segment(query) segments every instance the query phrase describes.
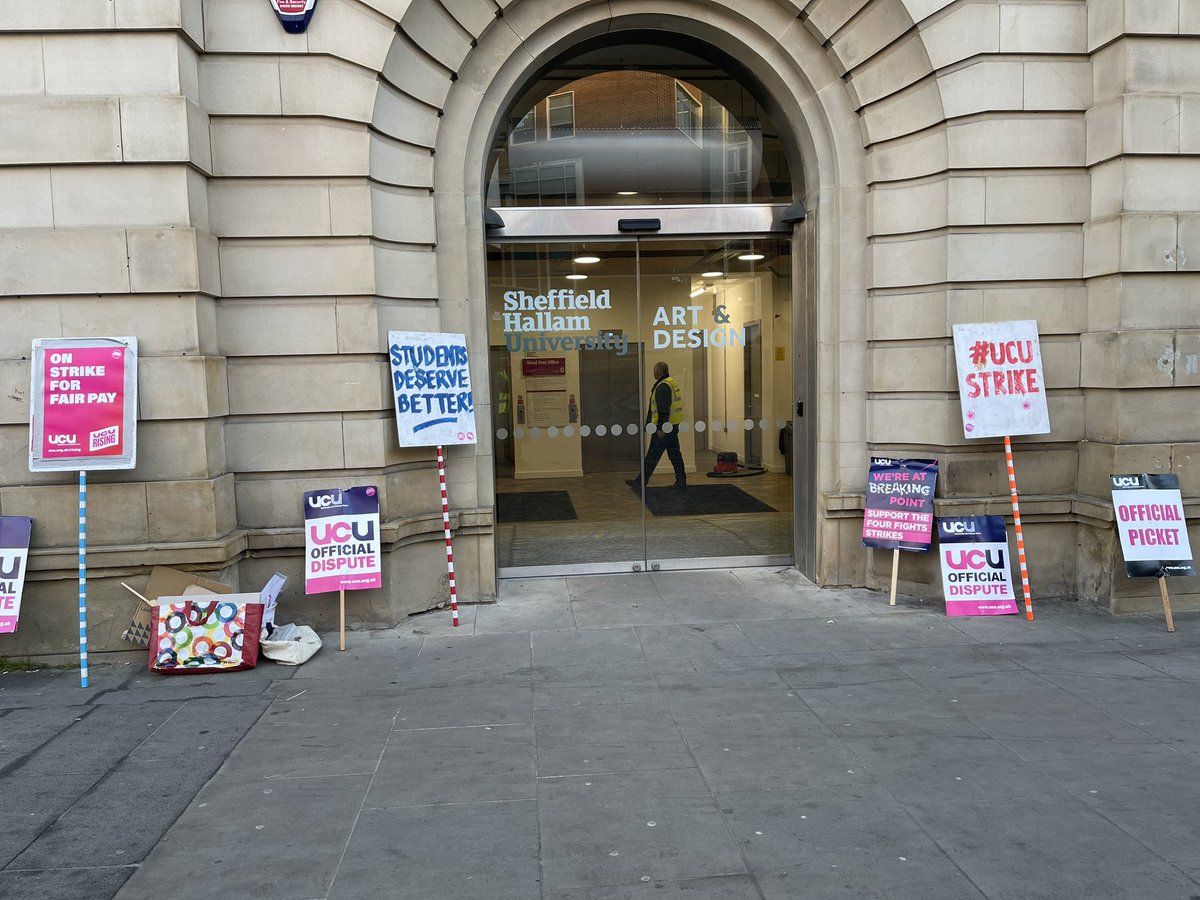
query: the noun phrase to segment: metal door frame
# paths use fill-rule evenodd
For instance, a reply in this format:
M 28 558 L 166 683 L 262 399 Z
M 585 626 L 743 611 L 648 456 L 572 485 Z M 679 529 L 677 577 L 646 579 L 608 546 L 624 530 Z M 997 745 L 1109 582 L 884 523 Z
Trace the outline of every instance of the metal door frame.
M 500 244 L 603 242 L 629 241 L 640 249 L 642 240 L 719 238 L 733 240 L 786 235 L 790 238 L 793 261 L 797 258 L 794 234 L 796 204 L 714 204 L 699 206 L 629 206 L 505 207 L 487 210 L 487 242 Z M 742 567 L 795 565 L 800 556 L 800 522 L 811 522 L 812 516 L 797 502 L 808 493 L 800 490 L 801 479 L 811 476 L 809 455 L 797 460 L 793 444 L 792 521 L 792 554 L 652 560 L 644 555 L 642 561 L 620 560 L 610 562 L 539 566 L 497 567 L 497 578 L 511 578 L 589 574 L 615 574 L 648 571 L 675 571 Z M 797 353 L 797 332 L 801 330 L 797 305 L 797 275 L 794 264 L 792 280 L 793 334 L 793 395 L 806 383 L 803 360 L 813 355 L 809 348 L 812 337 L 805 341 L 805 353 Z M 797 397 L 792 419 L 794 433 L 799 430 L 796 421 L 802 398 Z M 640 303 L 640 258 L 635 253 L 635 269 Z M 643 537 L 646 530 L 643 508 Z

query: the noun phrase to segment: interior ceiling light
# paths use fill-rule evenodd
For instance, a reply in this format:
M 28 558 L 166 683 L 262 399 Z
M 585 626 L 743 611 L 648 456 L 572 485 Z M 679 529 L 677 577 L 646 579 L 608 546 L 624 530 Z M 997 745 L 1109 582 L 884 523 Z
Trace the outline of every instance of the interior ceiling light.
M 690 298 L 694 298 L 703 293 L 707 290 L 707 285 L 701 285 L 701 286 L 691 291 Z
M 565 278 L 569 280 L 584 280 L 588 278 L 587 274 L 577 273 L 566 274 Z
M 706 278 L 716 278 L 723 277 L 724 273 L 720 271 L 711 271 L 707 272 L 701 273 L 701 277 Z
M 744 261 L 758 261 L 764 259 L 766 255 L 756 252 L 750 251 L 738 255 L 737 259 Z
M 618 191 L 617 194 L 619 196 L 635 196 L 639 193 L 636 191 Z
M 578 264 L 592 264 L 600 262 L 600 257 L 592 255 L 582 255 L 574 258 L 574 262 Z

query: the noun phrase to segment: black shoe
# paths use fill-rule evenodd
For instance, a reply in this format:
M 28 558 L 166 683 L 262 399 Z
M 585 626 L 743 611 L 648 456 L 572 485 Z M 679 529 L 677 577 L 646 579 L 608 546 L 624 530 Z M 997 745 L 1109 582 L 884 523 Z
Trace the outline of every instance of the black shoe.
M 642 492 L 642 488 L 639 479 L 636 478 L 626 479 L 625 483 L 636 493 L 640 496 Z
M 681 483 L 675 483 L 673 487 L 677 491 L 682 492 L 686 492 L 688 487 L 687 482 Z

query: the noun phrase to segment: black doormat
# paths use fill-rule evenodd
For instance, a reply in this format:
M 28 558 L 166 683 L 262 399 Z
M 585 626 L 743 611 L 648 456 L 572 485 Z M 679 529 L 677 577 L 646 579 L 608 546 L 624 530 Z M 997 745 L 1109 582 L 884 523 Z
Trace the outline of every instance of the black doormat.
M 567 491 L 535 491 L 525 492 L 497 493 L 497 522 L 502 523 L 572 520 L 577 518 L 573 504 Z
M 646 506 L 654 516 L 679 516 L 730 513 L 775 512 L 775 509 L 733 485 L 723 484 L 709 485 L 690 485 L 686 491 L 679 491 L 672 487 L 649 487 L 646 494 Z

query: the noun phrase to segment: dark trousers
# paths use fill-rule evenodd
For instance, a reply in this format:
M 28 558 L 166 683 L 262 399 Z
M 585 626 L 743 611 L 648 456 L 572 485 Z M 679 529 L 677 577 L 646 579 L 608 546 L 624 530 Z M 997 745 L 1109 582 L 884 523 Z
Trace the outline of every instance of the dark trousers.
M 674 469 L 676 486 L 686 486 L 686 475 L 677 432 L 673 429 L 670 433 L 657 431 L 652 434 L 644 461 L 644 480 L 648 482 L 663 454 L 665 452 Z

